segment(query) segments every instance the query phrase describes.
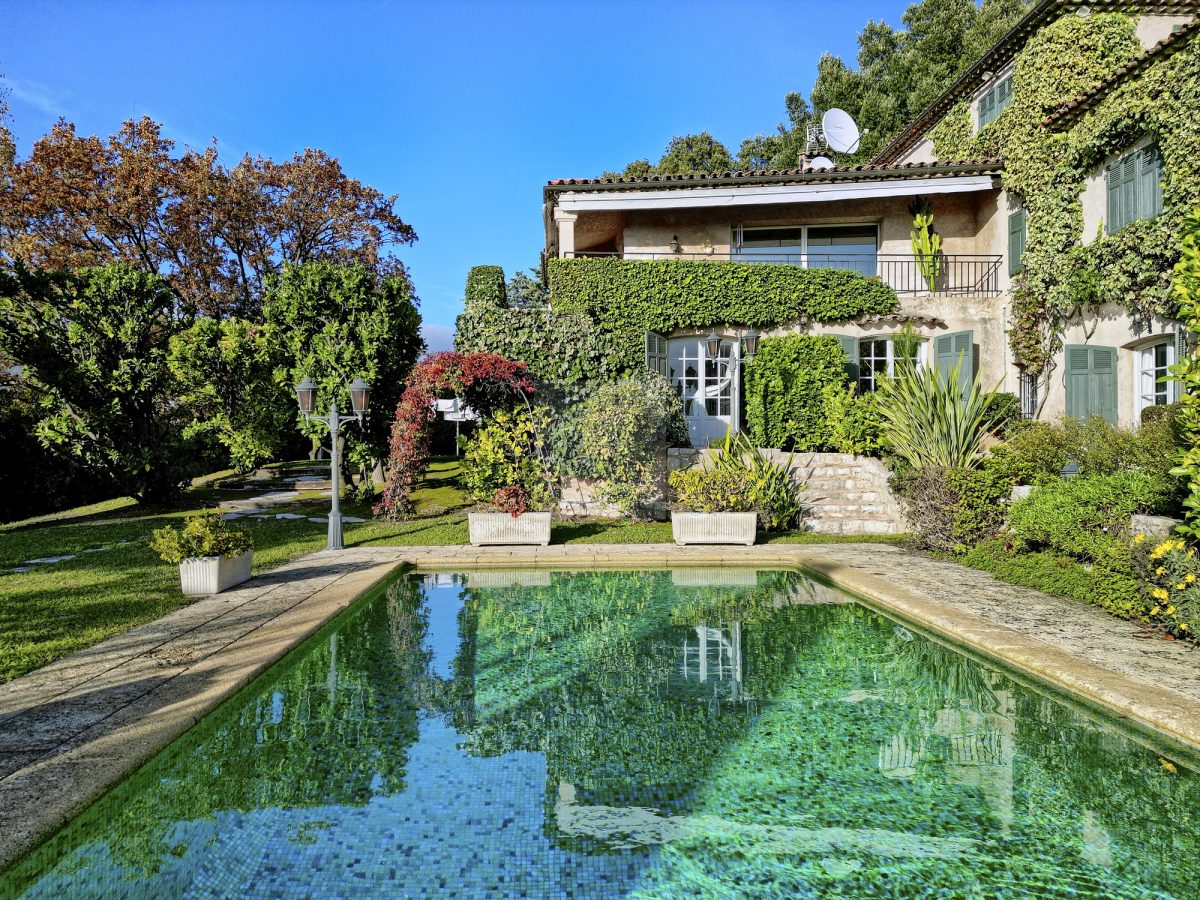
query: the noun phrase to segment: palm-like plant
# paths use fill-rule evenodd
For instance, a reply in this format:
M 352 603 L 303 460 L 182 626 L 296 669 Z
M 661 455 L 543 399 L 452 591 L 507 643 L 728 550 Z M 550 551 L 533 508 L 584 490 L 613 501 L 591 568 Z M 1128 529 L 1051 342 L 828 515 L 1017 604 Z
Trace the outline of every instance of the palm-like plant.
M 729 430 L 722 444 L 711 446 L 710 467 L 715 470 L 744 471 L 748 473 L 752 482 L 751 499 L 758 510 L 764 531 L 782 530 L 798 519 L 803 509 L 800 497 L 806 485 L 797 483 L 792 470 L 793 452 L 783 464 L 771 461 L 745 433 L 735 433 Z
M 963 363 L 961 359 L 946 375 L 934 367 L 908 370 L 896 377 L 881 379 L 878 388 L 881 417 L 893 451 L 914 467 L 964 468 L 974 466 L 980 454 L 982 441 L 994 423 L 996 413 L 992 411 L 990 402 L 995 390 L 983 390 L 977 376 L 964 390 L 960 384 L 960 370 Z

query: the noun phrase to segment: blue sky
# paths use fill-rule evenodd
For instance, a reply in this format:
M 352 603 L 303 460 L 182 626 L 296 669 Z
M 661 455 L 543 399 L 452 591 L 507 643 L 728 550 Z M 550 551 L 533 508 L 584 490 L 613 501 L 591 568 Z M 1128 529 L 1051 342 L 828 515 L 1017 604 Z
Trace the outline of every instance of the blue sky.
M 477 0 L 333 2 L 69 2 L 6 0 L 0 23 L 0 69 L 11 92 L 13 127 L 21 154 L 62 115 L 87 133 L 111 134 L 123 119 L 146 114 L 163 123 L 170 139 L 200 148 L 215 137 L 227 162 L 247 152 L 282 159 L 309 146 L 337 155 L 348 174 L 398 198 L 397 209 L 420 239 L 401 254 L 411 269 L 433 349 L 447 345 L 467 271 L 474 264 L 499 264 L 508 272 L 534 265 L 542 245 L 541 188 L 549 178 L 594 176 L 640 156 L 656 159 L 672 135 L 707 129 L 735 150 L 742 137 L 773 128 L 785 115 L 782 98 L 791 89 L 808 95 L 822 50 L 853 58 L 857 32 L 872 17 L 898 24 L 907 0 L 794 0 L 790 3 L 484 2 Z

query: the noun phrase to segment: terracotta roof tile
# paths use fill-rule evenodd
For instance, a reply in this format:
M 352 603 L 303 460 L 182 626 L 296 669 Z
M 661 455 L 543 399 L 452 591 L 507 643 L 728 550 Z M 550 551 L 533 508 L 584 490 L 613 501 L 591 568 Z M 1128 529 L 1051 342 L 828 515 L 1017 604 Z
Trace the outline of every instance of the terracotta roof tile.
M 999 174 L 1003 166 L 999 159 L 984 159 L 930 163 L 911 163 L 900 165 L 864 165 L 816 169 L 810 167 L 781 170 L 744 170 L 678 175 L 655 175 L 637 178 L 555 179 L 546 184 L 546 192 L 555 193 L 576 189 L 599 190 L 677 189 L 718 184 L 765 184 L 887 179 L 900 179 L 919 177 L 948 177 L 964 174 Z

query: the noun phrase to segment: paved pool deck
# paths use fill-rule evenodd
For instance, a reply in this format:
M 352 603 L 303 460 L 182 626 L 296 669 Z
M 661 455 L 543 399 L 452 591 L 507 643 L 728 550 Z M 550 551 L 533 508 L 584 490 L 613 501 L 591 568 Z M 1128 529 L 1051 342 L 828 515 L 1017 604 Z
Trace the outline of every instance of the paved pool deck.
M 493 568 L 669 568 L 687 566 L 738 566 L 805 569 L 938 637 L 968 645 L 976 654 L 1076 694 L 1143 729 L 1200 748 L 1200 652 L 1181 642 L 1140 639 L 1138 625 L 1117 620 L 1085 604 L 1002 583 L 985 573 L 885 544 L 768 545 L 751 547 L 692 547 L 594 544 L 541 547 L 379 547 L 315 553 L 285 565 L 225 593 L 201 599 L 157 621 L 139 627 L 0 686 L 0 869 L 17 860 L 400 566 L 453 571 Z

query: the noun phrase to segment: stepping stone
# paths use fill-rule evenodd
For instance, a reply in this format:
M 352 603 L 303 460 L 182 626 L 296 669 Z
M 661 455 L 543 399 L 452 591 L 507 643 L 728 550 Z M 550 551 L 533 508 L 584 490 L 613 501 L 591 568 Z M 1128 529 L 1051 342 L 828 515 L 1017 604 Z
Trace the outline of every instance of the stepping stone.
M 303 519 L 307 517 L 298 514 L 288 513 L 279 513 L 275 515 L 276 519 L 288 520 Z
M 12 567 L 9 571 L 13 573 L 22 573 L 30 571 L 32 568 L 32 566 L 20 566 L 16 567 Z
M 247 512 L 237 511 L 225 513 L 220 516 L 221 519 L 225 521 L 235 520 L 249 514 Z
M 275 491 L 263 495 L 262 499 L 270 501 L 285 499 L 291 499 L 297 497 L 299 492 L 297 491 Z M 260 498 L 251 498 L 255 500 Z
M 66 555 L 53 556 L 28 560 L 24 561 L 24 565 L 29 566 L 44 564 L 51 564 L 70 560 L 76 558 L 76 554 L 64 554 Z
M 328 523 L 328 517 L 308 517 L 308 521 L 316 523 Z
M 85 553 L 93 553 L 104 552 L 110 549 L 110 548 L 106 546 L 101 546 L 103 547 L 88 548 L 83 551 Z
M 356 517 L 350 516 L 343 516 L 342 520 L 344 524 L 345 523 L 361 523 L 367 521 L 363 518 Z

